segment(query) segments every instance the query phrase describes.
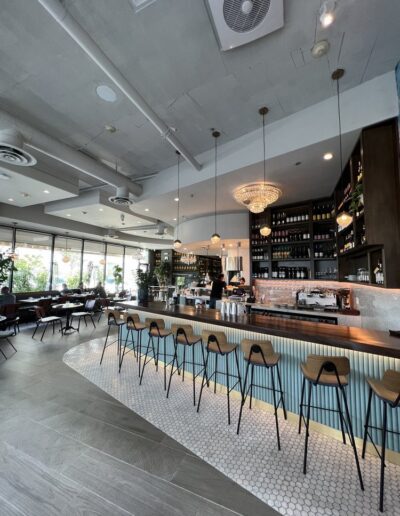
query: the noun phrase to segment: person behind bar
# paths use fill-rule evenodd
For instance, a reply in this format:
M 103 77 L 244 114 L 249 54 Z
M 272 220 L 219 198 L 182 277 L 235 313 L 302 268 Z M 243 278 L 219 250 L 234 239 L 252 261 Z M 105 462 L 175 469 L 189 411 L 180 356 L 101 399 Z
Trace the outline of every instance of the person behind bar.
M 239 281 L 239 286 L 235 288 L 233 292 L 234 294 L 235 295 L 242 296 L 246 294 L 246 291 L 244 287 L 246 283 L 246 281 L 244 277 L 241 277 Z
M 209 308 L 211 308 L 215 309 L 216 307 L 216 301 L 222 299 L 222 295 L 223 291 L 226 287 L 226 283 L 224 280 L 224 274 L 219 274 L 219 276 L 213 281 L 212 286 L 210 297 Z

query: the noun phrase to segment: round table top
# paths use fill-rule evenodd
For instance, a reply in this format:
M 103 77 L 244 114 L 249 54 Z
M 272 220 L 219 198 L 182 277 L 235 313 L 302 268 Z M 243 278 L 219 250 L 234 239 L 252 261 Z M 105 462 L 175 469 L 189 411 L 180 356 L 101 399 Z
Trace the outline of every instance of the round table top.
M 70 303 L 69 302 L 65 303 L 52 305 L 53 308 L 67 309 L 79 308 L 85 306 L 81 303 Z
M 2 322 L 8 318 L 2 315 L 0 315 L 0 322 Z

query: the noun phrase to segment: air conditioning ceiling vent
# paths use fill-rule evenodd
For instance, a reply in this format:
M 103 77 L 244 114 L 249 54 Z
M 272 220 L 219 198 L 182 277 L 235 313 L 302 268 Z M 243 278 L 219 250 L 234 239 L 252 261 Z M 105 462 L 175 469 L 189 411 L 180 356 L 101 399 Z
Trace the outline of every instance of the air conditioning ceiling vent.
M 130 199 L 128 189 L 125 187 L 119 187 L 118 189 L 117 187 L 116 195 L 114 196 L 109 197 L 109 201 L 115 205 L 120 206 L 129 206 L 133 203 Z
M 221 50 L 228 50 L 245 44 L 267 35 L 283 26 L 283 0 L 206 0 L 208 9 Z
M 4 130 L 0 131 L 0 161 L 16 166 L 32 166 L 37 163 L 36 159 L 23 148 L 24 144 L 22 135 L 17 131 L 12 129 L 10 130 Z

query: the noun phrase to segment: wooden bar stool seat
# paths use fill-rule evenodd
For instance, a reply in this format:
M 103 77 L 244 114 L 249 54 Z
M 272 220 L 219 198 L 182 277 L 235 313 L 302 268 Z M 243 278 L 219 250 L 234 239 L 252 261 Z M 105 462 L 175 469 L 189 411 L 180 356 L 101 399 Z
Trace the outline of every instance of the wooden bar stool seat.
M 228 412 L 228 425 L 231 421 L 230 412 L 230 393 L 238 384 L 241 393 L 242 391 L 242 385 L 237 350 L 239 345 L 229 343 L 224 332 L 216 331 L 203 330 L 202 335 L 202 339 L 206 344 L 206 349 L 207 353 L 205 363 L 203 378 L 198 401 L 197 412 L 199 412 L 202 394 L 205 385 L 209 386 L 209 381 L 214 378 L 214 394 L 216 391 L 216 386 L 218 379 L 218 375 L 223 376 L 226 381 L 227 404 Z M 237 375 L 231 374 L 229 364 L 229 354 L 234 353 L 235 360 L 237 371 Z M 210 375 L 208 371 L 210 354 L 214 354 L 215 358 L 214 369 Z M 225 357 L 225 371 L 218 371 L 218 357 Z M 231 380 L 233 380 L 234 384 L 230 384 Z
M 185 370 L 187 365 L 191 365 L 192 372 L 193 394 L 193 404 L 196 405 L 196 401 L 195 382 L 197 377 L 205 371 L 205 356 L 202 341 L 202 336 L 194 334 L 193 326 L 186 324 L 172 324 L 171 328 L 174 338 L 174 344 L 175 350 L 170 375 L 167 393 L 167 399 L 170 391 L 172 377 L 177 371 L 179 376 L 182 370 L 182 381 L 184 381 Z M 202 363 L 196 363 L 195 358 L 195 345 L 200 343 L 200 347 L 202 356 Z M 192 360 L 186 360 L 186 349 L 191 347 L 192 353 Z M 178 358 L 178 346 L 183 347 L 183 357 L 179 363 Z
M 239 434 L 240 427 L 243 409 L 245 403 L 248 395 L 250 394 L 250 402 L 249 407 L 251 410 L 252 404 L 253 388 L 256 387 L 271 391 L 273 400 L 277 437 L 278 450 L 281 450 L 280 441 L 278 415 L 277 411 L 281 403 L 285 419 L 287 419 L 287 414 L 284 401 L 284 395 L 282 387 L 280 371 L 278 366 L 281 356 L 280 354 L 274 351 L 272 343 L 268 340 L 258 341 L 251 339 L 243 339 L 241 342 L 241 347 L 246 365 L 245 379 L 243 383 L 242 398 L 237 429 L 237 434 Z M 270 373 L 271 386 L 261 385 L 254 384 L 254 367 L 265 367 Z M 278 387 L 276 387 L 274 372 L 275 368 L 277 373 Z M 247 387 L 249 372 L 250 370 L 250 382 Z
M 305 363 L 301 364 L 301 369 L 303 373 L 303 382 L 301 396 L 299 422 L 299 433 L 301 433 L 301 426 L 303 418 L 303 406 L 307 406 L 305 441 L 303 473 L 307 474 L 307 463 L 310 414 L 311 408 L 338 413 L 342 435 L 343 443 L 346 444 L 345 429 L 346 428 L 354 454 L 361 490 L 364 490 L 364 486 L 358 457 L 347 399 L 346 390 L 348 383 L 348 377 L 350 373 L 350 363 L 348 357 L 336 356 L 325 356 L 309 354 Z M 317 387 L 322 386 L 334 389 L 336 394 L 337 409 L 319 406 L 311 405 L 313 387 Z M 305 391 L 307 381 L 309 386 L 307 404 L 303 405 Z M 344 407 L 344 412 L 342 406 L 342 402 Z
M 365 458 L 367 439 L 370 439 L 377 453 L 381 460 L 380 485 L 380 495 L 379 510 L 383 513 L 384 501 L 384 484 L 385 462 L 386 443 L 387 433 L 391 433 L 396 435 L 400 435 L 400 433 L 392 430 L 387 430 L 387 417 L 388 407 L 392 409 L 400 408 L 400 372 L 393 370 L 386 370 L 381 380 L 370 378 L 366 379 L 369 385 L 369 393 L 363 443 L 362 458 Z M 382 427 L 372 426 L 369 422 L 370 418 L 372 398 L 373 394 L 383 403 Z M 382 447 L 380 453 L 376 446 L 368 429 L 373 429 L 381 431 L 382 439 Z
M 165 328 L 165 323 L 164 319 L 152 318 L 145 318 L 145 325 L 148 330 L 148 342 L 145 355 L 143 366 L 140 377 L 140 386 L 142 383 L 145 367 L 151 360 L 154 360 L 156 367 L 156 371 L 158 371 L 158 366 L 160 351 L 160 339 L 163 343 L 164 373 L 164 390 L 167 390 L 166 371 L 167 366 L 171 364 L 173 359 L 173 355 L 167 354 L 166 347 L 166 339 L 172 335 L 172 331 Z M 155 337 L 157 340 L 157 344 L 155 348 L 154 341 Z M 167 362 L 167 357 L 172 359 L 168 364 Z M 150 347 L 152 355 L 149 355 Z

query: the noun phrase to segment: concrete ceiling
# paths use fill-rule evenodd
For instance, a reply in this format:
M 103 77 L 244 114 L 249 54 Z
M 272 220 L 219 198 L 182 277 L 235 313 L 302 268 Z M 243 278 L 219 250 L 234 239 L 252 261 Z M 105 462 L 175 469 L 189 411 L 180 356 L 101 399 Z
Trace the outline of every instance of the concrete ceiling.
M 393 69 L 400 57 L 400 2 L 393 0 L 339 0 L 334 24 L 324 31 L 316 21 L 321 0 L 285 0 L 285 23 L 283 29 L 252 43 L 228 52 L 220 52 L 203 0 L 156 0 L 135 13 L 130 0 L 63 0 L 63 4 L 126 78 L 140 93 L 195 157 L 211 147 L 210 127 L 221 129 L 225 143 L 259 128 L 260 122 L 257 110 L 263 104 L 270 108 L 269 125 L 335 95 L 330 73 L 339 65 L 347 70 L 341 88 L 347 90 Z M 3 0 L 0 22 L 0 107 L 42 131 L 112 167 L 117 163 L 119 172 L 135 178 L 156 172 L 161 174 L 177 160 L 174 151 L 140 112 L 115 88 L 117 99 L 114 103 L 103 102 L 96 94 L 96 87 L 103 84 L 112 86 L 109 80 L 35 0 Z M 321 156 L 329 147 L 337 149 L 337 140 L 330 139 L 271 160 L 268 165 L 272 179 L 284 188 L 283 203 L 330 194 L 338 175 L 337 156 L 329 163 L 321 162 Z M 43 193 L 43 184 L 33 175 L 37 171 L 68 181 L 76 188 L 85 189 L 100 186 L 107 194 L 110 189 L 99 181 L 45 156 L 41 156 L 26 183 L 34 203 L 43 203 L 77 195 L 78 191 L 53 185 L 52 198 Z M 211 211 L 212 181 L 208 180 L 182 190 L 182 213 L 189 218 Z M 261 167 L 259 163 L 222 176 L 219 180 L 219 211 L 240 210 L 231 195 L 233 188 L 247 179 L 259 176 Z M 172 193 L 138 203 L 134 208 L 139 218 L 149 216 L 173 225 L 176 211 Z M 102 227 L 117 227 L 121 213 L 114 209 L 100 212 L 100 205 L 93 204 L 92 224 Z M 329 39 L 330 52 L 319 60 L 311 58 L 310 50 L 315 40 Z M 23 206 L 20 183 L 16 180 L 9 192 L 6 188 L 0 195 L 0 203 L 19 195 L 19 205 Z M 86 208 L 82 202 L 70 215 L 76 222 L 87 223 Z M 350 151 L 356 137 L 355 131 L 345 136 L 345 153 Z M 66 218 L 67 211 L 59 210 L 57 218 Z M 116 132 L 107 131 L 105 125 L 115 126 Z

